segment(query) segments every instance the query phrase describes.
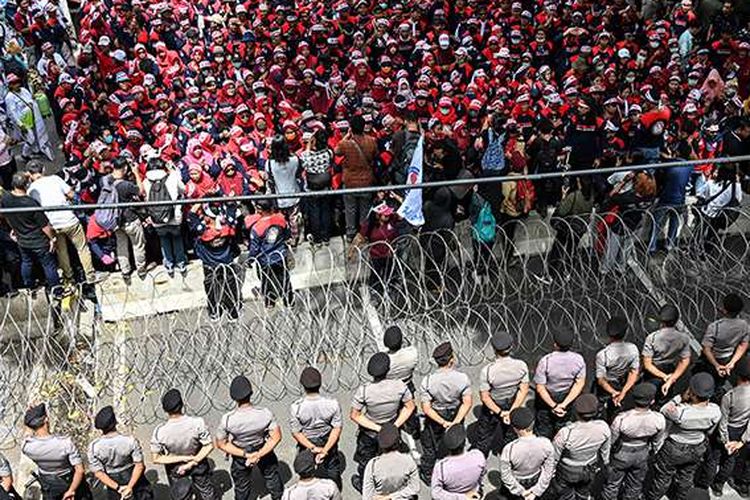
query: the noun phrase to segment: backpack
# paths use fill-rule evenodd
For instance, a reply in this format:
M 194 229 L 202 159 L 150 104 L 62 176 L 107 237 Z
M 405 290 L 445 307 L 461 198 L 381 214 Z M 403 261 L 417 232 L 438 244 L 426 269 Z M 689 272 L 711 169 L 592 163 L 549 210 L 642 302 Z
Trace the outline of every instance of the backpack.
M 484 172 L 490 171 L 498 173 L 505 170 L 505 155 L 503 146 L 504 138 L 504 134 L 496 135 L 492 129 L 488 129 L 488 144 L 481 160 L 481 167 Z
M 117 208 L 100 208 L 95 210 L 96 223 L 103 229 L 110 232 L 116 230 L 119 225 L 119 221 L 121 213 L 121 209 Z M 97 199 L 97 204 L 115 204 L 119 202 L 119 196 L 116 188 L 117 180 L 110 180 L 110 177 L 105 177 L 101 189 L 100 193 Z
M 476 220 L 472 226 L 472 232 L 475 239 L 480 243 L 489 244 L 495 241 L 496 235 L 496 220 L 492 212 L 490 204 L 485 201 L 478 215 Z
M 407 174 L 413 155 L 420 138 L 420 134 L 415 132 L 405 131 L 405 139 L 398 158 L 393 162 L 394 182 L 397 184 L 406 184 Z
M 153 182 L 151 184 L 148 197 L 148 202 L 159 201 L 173 201 L 168 191 L 166 184 L 168 176 L 164 176 L 163 178 Z M 157 224 L 166 224 L 173 218 L 174 210 L 171 205 L 160 205 L 156 206 L 151 206 L 147 207 L 147 212 L 153 222 Z
M 536 195 L 534 186 L 532 182 L 528 180 L 520 180 L 516 182 L 516 207 L 519 212 L 523 214 L 528 214 L 534 206 L 536 201 Z

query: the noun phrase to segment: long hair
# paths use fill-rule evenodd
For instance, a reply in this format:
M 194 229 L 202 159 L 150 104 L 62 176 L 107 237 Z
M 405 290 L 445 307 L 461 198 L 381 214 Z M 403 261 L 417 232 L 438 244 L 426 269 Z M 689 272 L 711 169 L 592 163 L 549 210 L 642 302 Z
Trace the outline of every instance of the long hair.
M 290 154 L 288 144 L 283 136 L 278 135 L 274 137 L 274 138 L 271 144 L 270 157 L 273 160 L 280 163 L 285 163 L 289 160 Z

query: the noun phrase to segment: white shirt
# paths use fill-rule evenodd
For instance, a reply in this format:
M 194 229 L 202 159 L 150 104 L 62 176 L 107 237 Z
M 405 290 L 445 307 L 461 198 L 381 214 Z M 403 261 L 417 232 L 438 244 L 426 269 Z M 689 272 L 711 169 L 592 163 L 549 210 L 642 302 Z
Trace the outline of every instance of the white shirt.
M 28 190 L 28 195 L 38 201 L 42 207 L 69 205 L 69 201 L 67 196 L 71 191 L 71 187 L 67 184 L 59 177 L 55 175 L 43 176 L 31 183 Z M 46 212 L 47 218 L 54 229 L 60 229 L 67 228 L 79 223 L 78 219 L 72 211 L 65 210 L 63 211 L 52 211 Z
M 725 187 L 724 183 L 718 183 L 712 179 L 705 183 L 698 195 L 707 200 L 711 200 L 709 203 L 701 208 L 702 212 L 709 217 L 716 217 L 722 209 L 732 200 L 732 186 Z M 736 183 L 734 187 L 734 196 L 738 202 L 742 202 L 742 188 L 740 183 Z

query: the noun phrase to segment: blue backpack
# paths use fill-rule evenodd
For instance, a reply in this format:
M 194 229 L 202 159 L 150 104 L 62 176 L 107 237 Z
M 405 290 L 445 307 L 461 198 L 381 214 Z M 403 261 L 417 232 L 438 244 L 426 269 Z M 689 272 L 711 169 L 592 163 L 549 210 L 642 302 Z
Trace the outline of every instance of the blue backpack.
M 119 227 L 120 209 L 116 208 L 100 208 L 95 210 L 96 223 L 103 229 L 110 232 L 115 230 Z M 116 187 L 117 181 L 108 176 L 103 179 L 101 190 L 97 200 L 97 204 L 114 204 L 119 202 L 119 196 Z
M 504 134 L 496 135 L 491 128 L 488 131 L 488 144 L 481 160 L 481 167 L 484 172 L 492 172 L 499 173 L 505 170 L 505 156 L 503 146 L 504 138 Z
M 492 212 L 490 204 L 485 201 L 472 227 L 472 232 L 475 239 L 480 243 L 489 244 L 495 241 L 496 235 L 496 220 Z

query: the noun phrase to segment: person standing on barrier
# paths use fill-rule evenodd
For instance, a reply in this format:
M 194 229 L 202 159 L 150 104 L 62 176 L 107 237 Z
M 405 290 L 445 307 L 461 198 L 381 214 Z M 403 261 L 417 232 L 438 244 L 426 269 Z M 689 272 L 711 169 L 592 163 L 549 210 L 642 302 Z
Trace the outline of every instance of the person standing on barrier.
M 417 466 L 411 455 L 400 452 L 402 446 L 399 428 L 393 424 L 388 422 L 383 424 L 377 435 L 376 442 L 379 449 L 379 454 L 368 461 L 363 473 L 362 500 L 396 499 L 417 500 L 420 488 Z
M 10 464 L 5 456 L 0 452 L 0 500 L 20 500 L 21 496 L 16 491 L 14 487 L 13 474 Z
M 284 487 L 279 474 L 279 464 L 274 449 L 281 440 L 281 430 L 270 410 L 252 405 L 250 401 L 253 391 L 249 380 L 242 374 L 233 379 L 230 385 L 230 397 L 238 404 L 236 409 L 222 416 L 216 435 L 216 447 L 232 457 L 231 472 L 236 500 L 248 500 L 251 496 L 252 485 L 251 480 L 253 468 L 257 466 L 265 481 L 265 486 L 273 500 L 281 499 Z
M 80 453 L 69 436 L 62 436 L 52 435 L 49 430 L 49 424 L 45 404 L 40 404 L 27 410 L 24 419 L 24 425 L 33 431 L 33 436 L 27 437 L 23 442 L 21 449 L 23 453 L 36 464 L 37 468 L 36 476 L 41 486 L 43 500 L 92 500 L 92 495 L 85 478 L 85 471 Z
M 586 383 L 586 367 L 584 359 L 580 354 L 569 351 L 575 338 L 570 330 L 559 330 L 554 333 L 554 351 L 541 358 L 536 368 L 534 379 L 536 386 L 537 397 L 535 401 L 536 409 L 536 433 L 541 436 L 551 438 L 570 420 L 569 407 L 583 391 Z
M 487 458 L 492 452 L 499 454 L 505 443 L 512 439 L 510 416 L 511 412 L 524 404 L 529 390 L 529 370 L 527 364 L 523 361 L 510 356 L 512 345 L 512 337 L 506 332 L 498 332 L 493 335 L 491 342 L 496 358 L 494 362 L 481 369 L 479 390 L 482 403 L 477 426 L 476 446 Z
M 737 381 L 735 387 L 724 394 L 720 403 L 721 417 L 717 432 L 712 436 L 708 453 L 699 472 L 696 484 L 706 488 L 710 487 L 717 496 L 722 495 L 724 486 L 731 476 L 735 478 L 734 487 L 740 495 L 748 496 L 748 486 L 750 482 L 750 473 L 747 450 L 744 446 L 743 439 L 743 434 L 747 432 L 750 419 L 750 360 L 747 356 L 738 361 L 735 373 Z
M 744 319 L 739 317 L 744 307 L 742 298 L 738 294 L 730 293 L 724 297 L 720 311 L 723 317 L 708 326 L 702 340 L 702 355 L 695 371 L 705 371 L 711 374 L 716 385 L 716 390 L 713 401 L 720 402 L 724 394 L 726 385 L 733 377 L 733 371 L 738 362 L 745 356 L 750 338 L 750 324 Z
M 670 497 L 679 500 L 686 498 L 687 492 L 693 484 L 695 474 L 708 449 L 708 437 L 716 428 L 721 418 L 721 411 L 718 406 L 710 401 L 714 391 L 714 383 L 712 377 L 705 373 L 698 373 L 691 377 L 688 388 L 683 396 L 677 395 L 664 405 L 660 410 L 668 422 L 668 437 L 656 456 L 653 466 L 645 487 L 645 500 L 659 500 L 670 490 Z
M 257 213 L 247 218 L 246 225 L 249 235 L 249 257 L 257 262 L 257 270 L 261 284 L 261 291 L 267 309 L 272 309 L 280 298 L 286 307 L 293 304 L 293 295 L 287 262 L 290 251 L 286 244 L 291 234 L 285 217 L 280 213 L 273 212 L 273 200 L 258 200 L 255 204 Z
M 314 454 L 316 465 L 316 477 L 330 479 L 342 490 L 342 484 L 341 479 L 342 465 L 339 455 L 338 444 L 342 428 L 342 410 L 337 400 L 319 395 L 322 382 L 320 372 L 312 367 L 307 367 L 301 372 L 300 381 L 306 395 L 294 402 L 290 407 L 289 422 L 293 437 L 297 443 L 298 453 L 308 450 Z
M 396 325 L 392 325 L 386 329 L 383 340 L 384 345 L 388 350 L 388 355 L 390 359 L 390 367 L 387 378 L 394 380 L 401 380 L 405 383 L 413 395 L 417 392 L 413 381 L 413 374 L 418 362 L 419 354 L 418 349 L 413 345 L 403 347 L 403 336 L 401 328 Z M 414 411 L 402 428 L 408 434 L 407 439 L 412 438 L 418 440 L 420 436 L 421 427 L 419 417 Z M 413 441 L 409 446 L 414 451 Z
M 656 401 L 658 405 L 671 397 L 673 386 L 678 393 L 681 388 L 678 382 L 689 367 L 691 362 L 690 337 L 685 333 L 675 328 L 679 319 L 679 310 L 673 305 L 669 304 L 662 307 L 659 313 L 661 328 L 646 337 L 642 351 L 644 375 L 644 381 L 654 384 L 658 389 Z
M 433 350 L 433 357 L 438 367 L 436 371 L 426 376 L 422 381 L 420 387 L 422 410 L 426 417 L 424 430 L 421 435 L 422 453 L 420 464 L 420 477 L 426 484 L 430 485 L 432 473 L 436 460 L 444 457 L 448 452 L 440 445 L 446 429 L 454 425 L 462 425 L 467 414 L 471 411 L 472 403 L 471 381 L 467 375 L 455 369 L 457 360 L 450 342 L 443 342 Z
M 442 443 L 449 455 L 437 462 L 434 468 L 431 480 L 431 492 L 433 500 L 451 500 L 457 497 L 473 499 L 480 499 L 482 492 L 482 481 L 486 471 L 486 458 L 478 449 L 465 452 L 466 436 L 466 431 L 462 423 L 450 427 L 444 434 Z
M 321 478 L 317 476 L 318 465 L 315 453 L 308 449 L 304 449 L 296 455 L 293 465 L 294 470 L 299 476 L 299 481 L 295 484 L 285 490 L 281 500 L 307 500 L 311 499 L 322 500 L 341 500 L 342 496 L 339 488 L 334 482 L 329 479 Z
M 567 425 L 558 432 L 553 441 L 555 453 L 556 471 L 551 487 L 557 500 L 574 500 L 578 498 L 591 498 L 592 484 L 601 467 L 605 467 L 609 464 L 610 456 L 611 434 L 610 428 L 603 420 L 595 419 L 597 408 L 597 398 L 592 394 L 583 394 L 575 400 L 574 406 L 577 417 L 576 421 Z
M 210 469 L 207 458 L 213 449 L 210 433 L 203 418 L 187 416 L 183 412 L 183 402 L 181 394 L 177 389 L 170 389 L 161 397 L 162 409 L 168 416 L 167 421 L 154 429 L 151 440 L 152 463 L 164 465 L 169 484 L 171 500 L 187 500 L 195 494 L 200 500 L 215 500 L 219 497 L 212 482 Z
M 650 454 L 658 451 L 666 438 L 666 421 L 663 415 L 649 409 L 655 400 L 656 390 L 654 384 L 642 383 L 633 388 L 632 397 L 635 408 L 617 415 L 611 426 L 611 437 L 612 449 L 610 463 L 600 500 L 641 499 L 643 484 L 647 474 Z
M 554 475 L 555 469 L 554 449 L 550 440 L 545 437 L 535 436 L 533 431 L 534 423 L 534 413 L 531 409 L 524 407 L 513 409 L 510 415 L 510 422 L 517 438 L 503 447 L 500 457 L 500 472 L 502 480 L 501 492 L 510 500 L 524 500 L 541 498 L 547 489 Z
M 140 444 L 136 438 L 119 434 L 117 430 L 117 422 L 112 406 L 105 406 L 95 416 L 94 425 L 96 429 L 101 431 L 103 436 L 93 441 L 89 446 L 88 455 L 89 466 L 94 475 L 107 489 L 108 500 L 116 500 L 132 498 L 136 500 L 153 500 L 153 492 L 150 484 L 143 474 L 145 470 L 143 453 Z
M 621 409 L 625 399 L 638 380 L 640 363 L 639 349 L 634 344 L 622 341 L 628 329 L 628 321 L 623 317 L 613 317 L 608 320 L 606 327 L 609 343 L 606 347 L 598 352 L 596 356 L 596 381 L 595 392 L 599 401 L 599 416 L 610 423 L 614 417 Z
M 386 423 L 393 423 L 399 430 L 415 410 L 413 395 L 402 380 L 391 380 L 386 378 L 390 367 L 390 357 L 385 353 L 380 352 L 373 355 L 368 362 L 367 370 L 373 381 L 358 388 L 353 397 L 350 414 L 350 419 L 359 427 L 357 435 L 356 448 L 354 459 L 358 464 L 357 474 L 351 477 L 352 485 L 357 491 L 361 492 L 365 468 L 369 461 L 378 454 L 378 441 L 377 434 Z

